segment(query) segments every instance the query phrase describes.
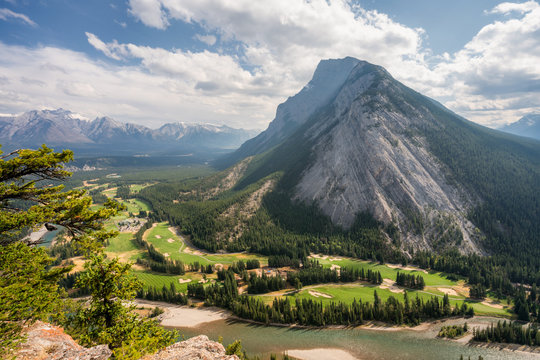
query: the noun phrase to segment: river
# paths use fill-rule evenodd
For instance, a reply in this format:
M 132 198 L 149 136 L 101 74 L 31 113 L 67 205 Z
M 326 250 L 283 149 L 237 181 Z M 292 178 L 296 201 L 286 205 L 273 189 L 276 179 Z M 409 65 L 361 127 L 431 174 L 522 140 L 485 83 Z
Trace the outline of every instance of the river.
M 300 329 L 263 326 L 228 320 L 219 320 L 202 324 L 193 328 L 178 328 L 179 332 L 187 338 L 202 334 L 206 335 L 213 340 L 217 340 L 219 336 L 223 336 L 223 343 L 228 344 L 237 339 L 241 339 L 243 347 L 250 355 L 268 359 L 270 353 L 281 354 L 288 350 L 299 349 L 330 348 L 345 350 L 358 359 L 388 359 L 402 360 L 417 359 L 458 360 L 462 354 L 466 360 L 470 356 L 472 360 L 477 360 L 480 354 L 485 360 L 506 359 L 540 359 L 540 353 L 531 353 L 520 351 L 503 350 L 496 348 L 481 348 L 454 341 L 435 338 L 441 325 L 428 326 L 425 331 L 411 330 L 389 331 L 357 328 L 345 329 Z M 474 323 L 487 323 L 497 320 L 490 318 L 475 318 Z M 445 324 L 463 323 L 463 320 L 449 320 Z

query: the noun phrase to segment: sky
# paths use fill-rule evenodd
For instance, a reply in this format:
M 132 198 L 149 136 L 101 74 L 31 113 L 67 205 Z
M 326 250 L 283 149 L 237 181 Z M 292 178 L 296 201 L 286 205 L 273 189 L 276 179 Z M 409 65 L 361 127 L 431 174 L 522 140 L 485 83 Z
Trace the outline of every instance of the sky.
M 526 113 L 540 112 L 540 1 L 435 0 L 132 0 L 0 0 L 0 114 L 19 114 L 29 110 L 62 108 L 70 110 L 82 118 L 92 119 L 98 116 L 109 116 L 120 121 L 137 123 L 154 128 L 168 122 L 200 122 L 263 130 L 274 117 L 277 105 L 298 92 L 310 80 L 319 60 L 351 56 L 383 66 L 398 80 L 410 87 L 441 102 L 447 107 L 468 119 L 490 127 L 498 127 L 517 120 Z

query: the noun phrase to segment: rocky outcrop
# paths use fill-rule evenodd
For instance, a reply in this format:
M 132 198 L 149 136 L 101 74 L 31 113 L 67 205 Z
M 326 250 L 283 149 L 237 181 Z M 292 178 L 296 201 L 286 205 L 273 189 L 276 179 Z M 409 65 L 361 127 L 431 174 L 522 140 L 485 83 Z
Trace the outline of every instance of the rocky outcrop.
M 21 360 L 58 360 L 62 359 L 81 360 L 105 360 L 110 358 L 112 353 L 106 345 L 100 345 L 89 348 L 82 347 L 78 344 L 59 327 L 39 321 L 25 329 L 26 340 L 17 350 L 15 354 L 15 358 Z M 206 335 L 200 335 L 187 340 L 179 342 L 168 347 L 153 355 L 148 355 L 142 358 L 141 360 L 239 360 L 238 355 L 225 355 L 225 348 L 221 344 L 210 340 Z
M 200 360 L 239 360 L 238 356 L 234 355 L 227 355 L 224 347 L 222 344 L 209 340 L 207 336 L 202 335 L 180 342 L 176 343 L 170 346 L 154 355 L 143 358 L 143 360 L 177 360 L 181 359 Z
M 63 359 L 78 360 L 105 360 L 110 358 L 112 354 L 111 350 L 105 345 L 101 345 L 90 348 L 86 348 L 79 345 L 59 327 L 39 321 L 25 329 L 25 334 L 27 339 L 19 348 L 15 354 L 15 358 L 21 360 L 59 360 Z M 197 360 L 240 360 L 236 355 L 227 355 L 224 347 L 222 344 L 209 340 L 207 336 L 202 335 L 180 342 L 176 343 L 162 350 L 156 354 L 143 357 L 141 360 L 178 360 L 182 359 Z
M 90 348 L 85 348 L 77 344 L 69 335 L 65 334 L 62 328 L 38 321 L 34 324 L 25 330 L 27 339 L 18 350 L 15 357 L 21 360 L 58 360 L 62 359 L 91 360 L 102 360 L 109 359 L 112 353 L 106 345 L 101 345 Z

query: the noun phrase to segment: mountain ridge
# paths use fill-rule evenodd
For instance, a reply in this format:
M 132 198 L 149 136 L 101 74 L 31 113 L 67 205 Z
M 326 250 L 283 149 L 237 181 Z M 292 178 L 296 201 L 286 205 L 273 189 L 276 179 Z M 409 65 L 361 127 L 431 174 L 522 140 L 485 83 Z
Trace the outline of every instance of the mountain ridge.
M 141 125 L 120 122 L 108 117 L 98 117 L 90 121 L 81 119 L 71 112 L 63 109 L 55 110 L 32 110 L 17 116 L 8 116 L 0 117 L 0 143 L 7 146 L 11 145 L 36 147 L 44 143 L 53 146 L 60 145 L 81 148 L 87 147 L 92 148 L 99 145 L 120 145 L 135 150 L 141 147 L 145 147 L 152 150 L 199 146 L 205 148 L 228 149 L 235 149 L 246 140 L 253 136 L 253 132 L 242 129 L 235 129 L 224 125 L 173 123 L 168 123 L 155 130 Z
M 517 121 L 499 128 L 499 130 L 516 135 L 534 139 L 540 140 L 540 113 L 532 113 L 524 116 Z

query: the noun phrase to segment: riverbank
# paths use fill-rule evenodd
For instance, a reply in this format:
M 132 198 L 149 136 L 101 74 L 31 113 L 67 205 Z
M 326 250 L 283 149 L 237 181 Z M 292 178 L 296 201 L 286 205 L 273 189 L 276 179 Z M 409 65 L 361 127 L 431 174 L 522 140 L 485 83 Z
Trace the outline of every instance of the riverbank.
M 162 302 L 142 300 L 138 299 L 133 302 L 138 306 L 147 307 L 158 307 L 164 310 L 163 314 L 159 316 L 160 324 L 165 327 L 176 328 L 191 328 L 196 327 L 202 324 L 219 320 L 226 320 L 232 315 L 228 311 L 215 307 L 194 308 L 186 306 L 175 305 Z
M 323 327 L 308 326 L 295 324 L 291 324 L 271 323 L 267 324 L 253 320 L 241 318 L 233 314 L 229 311 L 216 307 L 191 307 L 183 305 L 176 305 L 163 302 L 143 300 L 138 299 L 134 302 L 137 306 L 150 307 L 159 307 L 165 311 L 160 317 L 161 325 L 167 327 L 172 327 L 187 328 L 196 327 L 202 324 L 219 320 L 224 320 L 240 322 L 250 324 L 283 328 L 313 330 L 332 329 L 340 330 L 347 329 L 358 329 L 389 332 L 404 331 L 424 332 L 429 331 L 438 331 L 441 326 L 467 323 L 469 328 L 486 326 L 487 321 L 496 321 L 501 319 L 491 317 L 477 316 L 473 318 L 467 318 L 457 317 L 427 321 L 413 327 L 405 326 L 396 326 L 376 321 L 370 321 L 358 326 L 336 325 L 331 325 Z M 456 341 L 463 342 L 463 337 Z

